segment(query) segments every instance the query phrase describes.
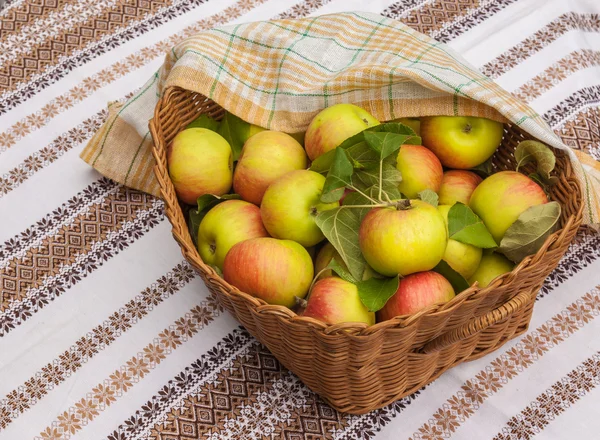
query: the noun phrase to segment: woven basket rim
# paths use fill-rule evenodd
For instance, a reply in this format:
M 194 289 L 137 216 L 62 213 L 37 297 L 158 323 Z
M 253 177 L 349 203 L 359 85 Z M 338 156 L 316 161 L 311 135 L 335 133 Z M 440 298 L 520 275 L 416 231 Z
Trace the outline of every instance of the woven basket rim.
M 160 128 L 157 124 L 164 103 L 175 93 L 182 92 L 195 93 L 178 87 L 169 87 L 156 105 L 154 116 L 149 122 L 149 126 L 153 140 L 152 153 L 156 160 L 154 172 L 159 182 L 161 195 L 165 201 L 167 217 L 173 228 L 173 234 L 178 242 L 185 258 L 193 267 L 223 287 L 227 294 L 241 297 L 247 302 L 253 305 L 255 313 L 259 315 L 268 314 L 276 315 L 280 319 L 291 324 L 310 325 L 314 330 L 326 335 L 338 334 L 342 333 L 351 338 L 367 337 L 389 329 L 407 327 L 425 316 L 449 313 L 463 303 L 477 296 L 483 296 L 493 290 L 503 287 L 509 287 L 513 279 L 517 277 L 522 270 L 541 261 L 553 243 L 559 241 L 574 227 L 580 227 L 584 206 L 583 206 L 581 186 L 575 178 L 572 166 L 569 160 L 565 161 L 566 167 L 560 172 L 569 183 L 577 186 L 579 193 L 577 213 L 569 216 L 562 227 L 549 236 L 537 253 L 526 257 L 510 272 L 500 275 L 484 288 L 479 288 L 476 284 L 461 292 L 448 302 L 434 304 L 413 314 L 397 316 L 389 320 L 378 322 L 370 326 L 364 323 L 350 322 L 335 324 L 329 324 L 313 318 L 299 315 L 287 307 L 269 304 L 262 300 L 244 292 L 226 282 L 213 268 L 203 262 L 193 242 L 186 223 L 182 238 L 176 234 L 173 216 L 183 213 L 178 203 L 174 207 L 169 198 L 175 194 L 174 187 L 168 175 L 166 161 L 160 160 L 166 156 L 166 147 L 159 133 Z M 556 154 L 567 156 L 566 152 L 550 147 Z M 515 126 L 509 123 L 504 126 Z

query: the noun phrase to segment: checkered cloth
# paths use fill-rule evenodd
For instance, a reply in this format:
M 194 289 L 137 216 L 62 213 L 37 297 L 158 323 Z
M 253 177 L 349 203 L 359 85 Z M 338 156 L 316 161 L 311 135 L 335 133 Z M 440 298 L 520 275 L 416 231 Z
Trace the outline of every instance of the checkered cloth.
M 133 97 L 123 104 L 109 105 L 109 118 L 82 152 L 81 157 L 104 175 L 128 186 L 158 195 L 158 184 L 152 172 L 154 160 L 151 154 L 152 141 L 148 129 L 148 123 L 161 94 L 170 87 L 178 86 L 207 96 L 229 111 L 256 125 L 286 132 L 303 132 L 316 113 L 327 106 L 348 101 L 365 108 L 381 121 L 409 116 L 456 115 L 480 116 L 501 121 L 510 121 L 541 141 L 556 148 L 568 151 L 585 195 L 584 224 L 600 224 L 600 167 L 596 161 L 583 153 L 568 148 L 535 111 L 482 74 L 449 47 L 396 21 L 374 14 L 353 12 L 298 19 L 289 19 L 240 24 L 213 29 L 184 40 L 167 53 L 163 66 Z

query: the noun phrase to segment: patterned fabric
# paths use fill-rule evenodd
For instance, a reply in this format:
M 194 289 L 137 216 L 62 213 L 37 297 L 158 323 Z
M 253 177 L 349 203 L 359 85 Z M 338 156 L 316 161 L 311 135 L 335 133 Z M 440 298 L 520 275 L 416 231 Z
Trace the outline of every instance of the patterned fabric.
M 0 11 L 0 351 L 0 440 L 43 439 L 108 439 L 112 440 L 269 439 L 547 439 L 598 438 L 597 403 L 600 397 L 600 235 L 583 228 L 554 272 L 548 277 L 537 299 L 529 332 L 482 359 L 456 367 L 425 388 L 382 409 L 359 417 L 337 413 L 286 369 L 220 307 L 185 260 L 172 237 L 161 199 L 129 187 L 135 174 L 132 170 L 126 186 L 104 177 L 78 157 L 109 116 L 105 102 L 114 102 L 111 112 L 144 89 L 144 80 L 160 69 L 170 48 L 209 28 L 276 19 L 295 19 L 354 10 L 385 17 L 441 41 L 535 111 L 586 166 L 595 167 L 600 156 L 600 10 L 595 0 L 572 2 L 540 0 L 165 0 L 9 0 Z
M 196 92 L 211 99 L 227 110 L 254 124 L 271 129 L 292 133 L 304 131 L 316 113 L 325 107 L 344 102 L 350 102 L 365 108 L 379 120 L 386 121 L 409 116 L 456 115 L 480 116 L 501 121 L 509 120 L 543 142 L 569 152 L 577 177 L 584 188 L 585 214 L 584 224 L 600 223 L 600 167 L 582 166 L 576 156 L 547 125 L 539 114 L 518 99 L 525 96 L 518 91 L 512 95 L 478 71 L 452 49 L 427 36 L 389 18 L 367 13 L 342 13 L 295 20 L 289 19 L 258 22 L 211 29 L 186 39 L 168 51 L 161 69 L 125 105 L 113 105 L 109 110 L 108 120 L 83 151 L 81 157 L 107 177 L 158 196 L 157 182 L 151 171 L 154 161 L 150 151 L 152 143 L 147 126 L 160 96 L 168 89 L 175 86 Z M 564 63 L 594 65 L 594 51 L 574 52 Z M 589 179 L 584 169 L 589 169 Z

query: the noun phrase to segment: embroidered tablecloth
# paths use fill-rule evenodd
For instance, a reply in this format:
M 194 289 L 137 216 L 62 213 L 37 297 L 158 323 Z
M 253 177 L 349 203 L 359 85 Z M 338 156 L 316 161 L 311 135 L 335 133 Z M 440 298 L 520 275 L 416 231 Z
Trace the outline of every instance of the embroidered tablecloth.
M 193 439 L 197 438 L 350 439 L 457 439 L 597 438 L 600 427 L 598 412 L 600 373 L 600 260 L 600 236 L 583 228 L 559 266 L 547 280 L 539 296 L 528 333 L 478 361 L 458 366 L 424 389 L 385 408 L 362 416 L 339 414 L 324 403 L 239 326 L 230 315 L 222 311 L 182 256 L 171 236 L 160 199 L 121 186 L 99 175 L 78 158 L 81 150 L 106 117 L 106 102 L 126 100 L 162 63 L 166 51 L 181 38 L 215 26 L 274 18 L 311 16 L 353 10 L 377 13 L 400 21 L 447 44 L 465 56 L 468 61 L 539 112 L 566 144 L 600 158 L 600 5 L 594 0 L 381 0 L 10 0 L 0 3 L 0 401 L 0 439 Z

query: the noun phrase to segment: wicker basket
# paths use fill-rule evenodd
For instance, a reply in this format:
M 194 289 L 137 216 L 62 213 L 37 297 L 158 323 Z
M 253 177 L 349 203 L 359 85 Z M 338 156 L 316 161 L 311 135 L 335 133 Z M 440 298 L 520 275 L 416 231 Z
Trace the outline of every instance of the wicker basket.
M 454 365 L 478 358 L 496 349 L 527 329 L 536 295 L 544 280 L 556 266 L 569 245 L 582 221 L 581 189 L 574 177 L 569 160 L 563 152 L 556 150 L 559 181 L 551 190 L 551 197 L 562 205 L 560 229 L 549 237 L 537 254 L 525 258 L 513 271 L 498 278 L 486 288 L 469 288 L 447 303 L 432 306 L 414 315 L 400 317 L 371 326 L 352 324 L 329 325 L 313 319 L 299 316 L 285 307 L 268 304 L 231 286 L 202 261 L 192 241 L 184 216 L 168 174 L 166 159 L 166 148 L 176 134 L 200 114 L 206 113 L 219 120 L 224 110 L 203 96 L 178 88 L 167 90 L 157 106 L 150 128 L 154 143 L 153 153 L 157 162 L 155 170 L 165 202 L 167 215 L 173 226 L 173 235 L 181 247 L 184 256 L 198 272 L 208 287 L 251 334 L 268 347 L 281 363 L 300 377 L 302 381 L 339 411 L 360 414 L 382 407 L 428 384 Z M 494 157 L 494 166 L 496 170 L 516 168 L 513 153 L 517 144 L 529 136 L 517 127 L 507 125 L 502 145 Z

